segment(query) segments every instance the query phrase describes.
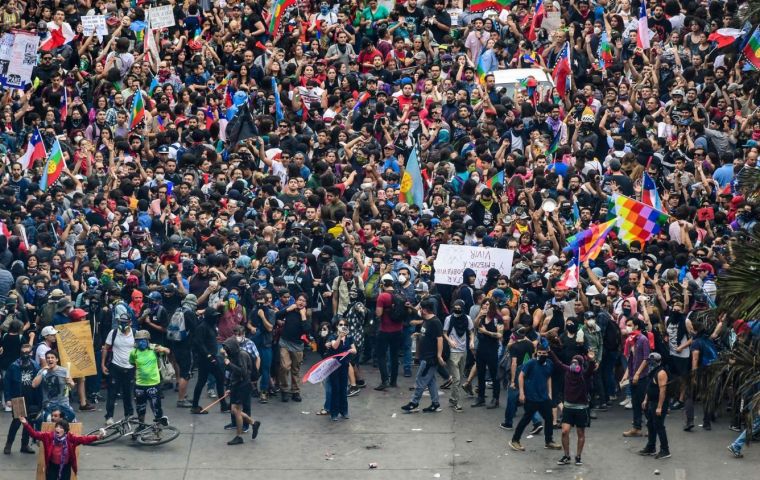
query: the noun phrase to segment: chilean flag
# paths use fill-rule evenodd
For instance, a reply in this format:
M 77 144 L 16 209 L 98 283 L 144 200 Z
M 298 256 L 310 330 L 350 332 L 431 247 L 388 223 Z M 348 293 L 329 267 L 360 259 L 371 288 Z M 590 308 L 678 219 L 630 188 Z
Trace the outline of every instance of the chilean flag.
M 713 33 L 709 35 L 708 40 L 716 43 L 716 48 L 720 49 L 731 45 L 740 37 L 745 33 L 741 30 L 732 28 L 722 28 L 717 30 Z
M 60 115 L 60 119 L 62 123 L 65 123 L 68 115 L 68 104 L 67 89 L 64 85 L 63 90 L 63 96 L 61 100 Z
M 646 50 L 650 48 L 650 42 L 648 22 L 647 14 L 646 9 L 646 2 L 642 0 L 640 7 L 639 17 L 638 21 L 638 25 L 637 46 L 642 49 Z
M 553 70 L 552 75 L 558 92 L 561 98 L 564 98 L 567 92 L 571 71 L 571 67 L 569 55 L 570 55 L 570 47 L 569 42 L 565 42 L 565 45 L 561 51 Z
M 645 172 L 644 171 L 642 182 L 642 195 L 641 202 L 663 212 L 664 211 L 662 203 L 660 199 L 654 179 Z
M 54 22 L 52 21 L 47 24 L 49 35 L 42 43 L 39 48 L 43 51 L 50 51 L 69 43 L 74 39 L 76 35 L 68 22 L 64 22 L 59 26 Z
M 572 260 L 570 267 L 565 271 L 556 285 L 555 289 L 563 289 L 572 290 L 578 287 L 579 283 L 579 275 L 578 262 L 577 257 Z
M 39 130 L 35 128 L 28 143 L 26 151 L 23 156 L 18 159 L 19 162 L 24 170 L 26 170 L 33 165 L 36 160 L 47 159 L 47 153 Z

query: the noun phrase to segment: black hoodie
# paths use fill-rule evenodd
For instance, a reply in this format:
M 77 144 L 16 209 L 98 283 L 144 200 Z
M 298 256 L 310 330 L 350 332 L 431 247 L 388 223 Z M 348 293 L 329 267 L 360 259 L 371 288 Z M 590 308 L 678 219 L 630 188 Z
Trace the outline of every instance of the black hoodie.
M 199 322 L 193 333 L 192 339 L 194 348 L 200 357 L 205 359 L 210 356 L 215 358 L 217 351 L 217 344 L 216 340 L 217 332 L 217 324 L 220 316 L 219 312 L 211 308 L 207 308 L 205 315 L 204 313 L 203 321 Z
M 247 352 L 241 350 L 238 342 L 235 337 L 230 337 L 223 342 L 223 346 L 229 361 L 224 367 L 229 373 L 227 381 L 230 388 L 238 388 L 249 383 L 253 364 L 251 358 Z

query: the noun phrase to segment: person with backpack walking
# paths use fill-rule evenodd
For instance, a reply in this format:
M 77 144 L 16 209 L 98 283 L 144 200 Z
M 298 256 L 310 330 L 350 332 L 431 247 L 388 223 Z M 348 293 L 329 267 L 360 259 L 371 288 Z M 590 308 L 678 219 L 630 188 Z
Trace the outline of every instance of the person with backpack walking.
M 460 299 L 453 302 L 452 313 L 445 319 L 443 328 L 445 345 L 448 344 L 449 353 L 448 358 L 448 370 L 452 383 L 450 405 L 456 412 L 464 411 L 461 402 L 465 394 L 462 384 L 462 379 L 464 375 L 467 350 L 475 350 L 474 336 L 474 323 L 464 311 L 464 301 Z M 435 302 L 432 298 L 428 300 Z
M 663 459 L 671 457 L 665 424 L 669 406 L 667 389 L 669 377 L 662 363 L 662 357 L 658 352 L 653 352 L 648 355 L 646 366 L 650 369 L 647 377 L 641 381 L 645 387 L 645 395 L 641 407 L 646 411 L 648 435 L 648 442 L 644 449 L 637 452 L 643 456 L 653 456 L 657 459 Z M 659 437 L 660 451 L 656 451 L 656 442 Z
M 377 341 L 377 359 L 382 381 L 374 390 L 382 391 L 388 388 L 397 386 L 398 368 L 398 357 L 403 341 L 403 323 L 406 313 L 405 299 L 394 290 L 394 279 L 391 274 L 387 273 L 381 277 L 382 291 L 378 296 L 376 304 L 375 314 L 380 323 Z M 390 350 L 390 362 L 388 356 Z M 388 367 L 390 363 L 390 372 Z
M 227 393 L 231 406 L 232 414 L 235 420 L 236 436 L 226 444 L 235 445 L 243 444 L 242 434 L 244 425 L 251 425 L 252 439 L 256 439 L 261 422 L 255 421 L 249 413 L 251 409 L 251 396 L 252 392 L 251 379 L 251 374 L 254 367 L 254 362 L 249 353 L 241 349 L 240 342 L 237 337 L 233 336 L 225 340 L 222 344 L 222 354 L 227 376 Z
M 434 314 L 435 306 L 433 300 L 427 299 L 420 304 L 420 317 L 424 320 L 421 328 L 419 346 L 419 356 L 420 362 L 415 382 L 415 390 L 409 403 L 401 407 L 406 413 L 413 413 L 418 411 L 419 403 L 425 388 L 429 391 L 431 399 L 431 405 L 423 409 L 423 412 L 433 413 L 441 411 L 436 375 L 437 371 L 436 365 L 445 366 L 443 355 L 443 328 L 440 321 Z
M 117 394 L 121 393 L 124 413 L 124 417 L 130 417 L 133 413 L 132 398 L 134 378 L 134 367 L 129 361 L 131 352 L 135 343 L 134 334 L 131 327 L 131 320 L 127 315 L 123 315 L 119 320 L 117 328 L 110 331 L 107 335 L 103 347 L 101 368 L 104 374 L 108 375 L 109 379 L 105 413 L 106 425 L 110 425 L 114 422 L 113 418 Z
M 171 318 L 167 330 L 167 336 L 168 346 L 171 351 L 170 359 L 175 369 L 177 380 L 178 397 L 176 406 L 180 408 L 191 408 L 193 403 L 186 398 L 188 383 L 191 376 L 192 358 L 192 333 L 198 321 L 196 313 L 197 307 L 197 297 L 193 294 L 188 294 L 182 300 L 180 307 L 176 309 Z
M 696 330 L 696 336 L 692 339 L 691 346 L 691 371 L 686 389 L 686 396 L 684 404 L 684 408 L 686 420 L 684 431 L 691 431 L 694 427 L 694 405 L 700 391 L 706 385 L 706 370 L 718 357 L 716 346 L 710 337 L 710 333 L 701 326 Z M 705 430 L 711 430 L 711 425 L 714 413 L 710 408 L 710 399 L 704 399 L 702 427 Z

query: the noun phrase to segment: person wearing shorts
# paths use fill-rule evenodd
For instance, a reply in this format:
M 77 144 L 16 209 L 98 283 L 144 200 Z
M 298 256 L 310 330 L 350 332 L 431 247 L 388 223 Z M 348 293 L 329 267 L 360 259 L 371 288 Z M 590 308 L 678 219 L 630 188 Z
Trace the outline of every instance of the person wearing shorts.
M 192 408 L 192 402 L 186 398 L 188 382 L 191 376 L 192 362 L 192 340 L 189 334 L 183 340 L 168 340 L 168 346 L 172 353 L 171 357 L 173 365 L 177 374 L 177 381 L 178 397 L 176 405 L 179 408 Z M 196 312 L 197 308 L 197 297 L 192 294 L 188 294 L 184 298 L 180 307 L 184 311 L 185 326 L 186 332 L 191 332 L 195 329 L 198 319 Z

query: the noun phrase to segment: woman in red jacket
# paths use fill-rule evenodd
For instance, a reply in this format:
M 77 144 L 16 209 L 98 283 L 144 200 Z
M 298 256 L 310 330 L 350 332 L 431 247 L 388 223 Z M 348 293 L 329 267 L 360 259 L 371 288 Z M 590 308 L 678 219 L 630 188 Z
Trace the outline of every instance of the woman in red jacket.
M 21 417 L 20 420 L 26 430 L 32 438 L 42 442 L 44 448 L 46 480 L 70 480 L 72 471 L 77 473 L 77 465 L 76 446 L 84 444 L 89 444 L 101 438 L 103 434 L 95 435 L 80 436 L 69 433 L 69 423 L 64 418 L 56 421 L 54 431 L 48 432 L 38 432 L 28 423 L 26 417 Z

